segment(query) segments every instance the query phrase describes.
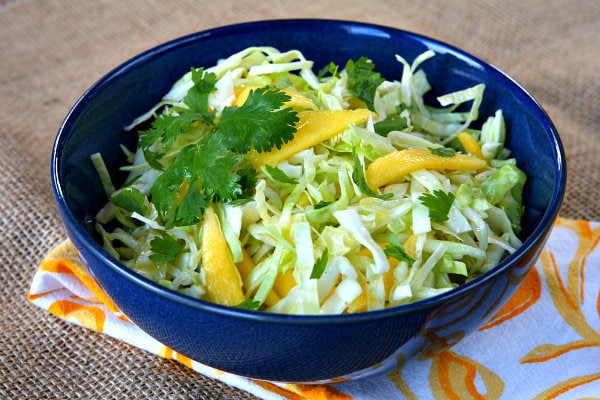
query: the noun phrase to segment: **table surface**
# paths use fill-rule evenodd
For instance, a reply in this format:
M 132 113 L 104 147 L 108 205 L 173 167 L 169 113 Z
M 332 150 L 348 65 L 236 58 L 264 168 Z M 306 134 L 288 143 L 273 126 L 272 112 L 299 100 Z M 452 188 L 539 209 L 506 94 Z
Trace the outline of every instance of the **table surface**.
M 40 258 L 65 237 L 50 190 L 49 156 L 57 129 L 74 102 L 89 86 L 114 67 L 146 49 L 182 35 L 223 25 L 262 19 L 313 17 L 365 21 L 408 30 L 453 44 L 504 70 L 536 97 L 553 120 L 564 143 L 568 167 L 567 193 L 560 213 L 562 217 L 600 221 L 600 46 L 596 43 L 600 28 L 600 2 L 593 0 L 424 1 L 357 1 L 351 0 L 319 1 L 184 1 L 138 0 L 124 1 L 0 0 L 0 239 L 0 299 L 2 303 L 0 323 L 0 398 L 139 398 L 141 392 L 144 398 L 253 398 L 249 394 L 187 370 L 184 366 L 149 354 L 115 340 L 63 322 L 28 303 L 25 295 Z

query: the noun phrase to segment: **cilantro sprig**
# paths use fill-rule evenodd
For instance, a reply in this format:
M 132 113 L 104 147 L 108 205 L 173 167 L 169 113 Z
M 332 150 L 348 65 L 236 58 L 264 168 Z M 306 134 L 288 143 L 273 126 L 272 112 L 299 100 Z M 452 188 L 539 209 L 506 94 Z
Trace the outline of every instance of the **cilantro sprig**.
M 325 66 L 320 70 L 318 71 L 317 76 L 318 78 L 322 78 L 329 74 L 334 77 L 339 77 L 339 67 L 336 63 L 331 62 Z
M 259 310 L 261 303 L 257 301 L 252 298 L 247 299 L 234 307 L 236 308 L 248 310 Z
M 448 214 L 455 198 L 455 195 L 451 192 L 445 192 L 442 190 L 438 189 L 433 191 L 433 193 L 425 193 L 420 196 L 419 199 L 429 210 L 430 217 L 437 222 L 443 222 L 448 220 Z
M 359 157 L 357 153 L 355 148 L 353 148 L 353 169 L 352 178 L 363 194 L 367 196 L 378 198 L 384 200 L 388 199 L 393 197 L 393 193 L 379 194 L 375 192 L 368 186 L 364 172 L 364 166 Z
M 149 259 L 158 263 L 168 262 L 175 259 L 184 247 L 183 241 L 177 239 L 171 235 L 163 231 L 161 236 L 157 236 L 150 241 L 152 254 L 149 257 Z
M 409 107 L 402 103 L 396 107 L 396 115 L 375 123 L 374 126 L 375 132 L 381 136 L 386 137 L 392 131 L 403 131 L 409 127 L 409 123 L 408 119 L 404 116 L 402 116 L 402 112 Z
M 391 235 L 389 239 L 389 244 L 385 246 L 384 253 L 389 257 L 395 258 L 400 261 L 405 261 L 408 265 L 412 265 L 416 260 L 407 254 L 403 246 L 400 242 L 397 236 Z
M 146 214 L 148 207 L 146 203 L 146 197 L 137 189 L 133 187 L 127 187 L 120 190 L 113 195 L 110 200 L 113 204 L 129 212 L 136 212 L 142 215 Z
M 218 131 L 222 133 L 220 139 L 226 147 L 239 154 L 247 153 L 253 147 L 259 152 L 268 152 L 274 147 L 281 148 L 282 144 L 292 140 L 296 131 L 295 124 L 299 120 L 295 111 L 288 107 L 281 108 L 285 102 L 290 100 L 290 96 L 275 88 L 262 87 L 251 91 L 245 103 L 240 107 L 225 107 L 217 126 Z
M 346 64 L 345 69 L 348 75 L 347 88 L 352 94 L 365 103 L 370 110 L 374 111 L 374 100 L 376 89 L 385 80 L 379 73 L 374 72 L 375 64 L 366 57 L 362 56 L 357 61 L 348 60 Z
M 437 148 L 430 148 L 431 153 L 435 155 L 437 155 L 441 157 L 452 157 L 456 154 L 456 150 L 452 148 L 448 147 L 439 147 Z
M 268 175 L 274 180 L 282 183 L 289 184 L 297 184 L 298 182 L 297 180 L 290 177 L 282 170 L 278 168 L 270 166 L 271 165 L 266 165 L 265 164 L 264 169 L 267 175 Z
M 197 223 L 208 204 L 213 201 L 232 202 L 247 193 L 247 185 L 255 181 L 244 155 L 253 149 L 259 152 L 269 151 L 274 147 L 279 148 L 293 138 L 296 131 L 295 124 L 299 120 L 295 111 L 283 105 L 291 98 L 277 88 L 263 87 L 251 91 L 243 106 L 229 106 L 224 108 L 219 116 L 209 107 L 208 96 L 215 88 L 216 76 L 201 69 L 192 69 L 192 79 L 194 83 L 183 100 L 184 106 L 173 107 L 155 119 L 150 129 L 142 133 L 139 145 L 151 166 L 163 171 L 151 188 L 151 201 L 156 208 L 159 222 L 169 228 Z M 164 169 L 159 161 L 164 155 L 163 151 L 176 143 L 178 137 L 192 128 L 202 130 L 200 140 L 181 148 L 172 164 Z
M 317 260 L 315 263 L 311 272 L 310 279 L 318 279 L 321 277 L 325 270 L 328 262 L 328 248 L 325 248 L 324 252 L 322 254 Z
M 175 106 L 170 109 L 169 112 L 163 113 L 153 120 L 151 128 L 141 133 L 141 137 L 138 146 L 147 152 L 152 145 L 158 142 L 163 150 L 174 144 L 180 134 L 188 130 L 196 121 L 201 121 L 207 124 L 213 124 L 215 114 L 214 110 L 210 110 L 208 100 L 209 95 L 215 88 L 217 78 L 214 73 L 205 73 L 202 68 L 197 69 L 193 68 L 191 71 L 191 77 L 194 84 L 189 90 L 186 96 L 183 100 L 185 107 L 181 106 Z M 152 157 L 157 160 L 162 154 L 160 150 Z
M 398 115 L 392 117 L 376 123 L 374 125 L 375 132 L 381 136 L 387 137 L 390 132 L 395 131 L 401 131 L 405 130 L 408 126 L 408 122 L 406 118 Z

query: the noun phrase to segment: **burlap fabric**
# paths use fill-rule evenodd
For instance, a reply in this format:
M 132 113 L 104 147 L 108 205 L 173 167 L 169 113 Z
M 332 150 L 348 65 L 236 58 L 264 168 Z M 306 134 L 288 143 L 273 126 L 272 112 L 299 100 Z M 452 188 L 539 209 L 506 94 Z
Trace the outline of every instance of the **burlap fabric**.
M 0 381 L 0 399 L 9 398 L 251 398 L 250 395 L 194 373 L 177 363 L 161 359 L 112 339 L 65 323 L 28 303 L 26 294 L 30 280 L 42 256 L 65 237 L 50 193 L 49 158 L 53 139 L 64 116 L 83 91 L 116 65 L 146 49 L 182 35 L 222 25 L 260 19 L 310 17 L 360 20 L 406 29 L 452 43 L 503 69 L 534 94 L 555 122 L 565 145 L 569 170 L 567 193 L 561 217 L 600 220 L 600 51 L 600 2 L 596 1 L 432 1 L 362 1 L 344 0 L 324 2 L 274 1 L 84 1 L 0 0 Z

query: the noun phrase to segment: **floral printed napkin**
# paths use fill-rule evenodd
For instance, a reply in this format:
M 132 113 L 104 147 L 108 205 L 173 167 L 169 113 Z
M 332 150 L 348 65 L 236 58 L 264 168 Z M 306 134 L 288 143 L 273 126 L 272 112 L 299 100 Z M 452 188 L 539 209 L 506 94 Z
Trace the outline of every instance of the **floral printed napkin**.
M 265 399 L 480 399 L 564 399 L 587 398 L 600 395 L 600 223 L 559 218 L 552 232 L 547 245 L 534 268 L 509 302 L 484 326 L 442 352 L 431 354 L 428 358 L 407 360 L 397 370 L 384 375 L 332 385 L 302 385 L 258 381 L 223 372 L 196 362 L 168 348 L 146 334 L 123 315 L 91 277 L 79 260 L 76 250 L 68 239 L 56 247 L 42 260 L 31 284 L 28 299 L 34 304 L 67 321 L 105 334 L 162 357 L 177 360 L 197 372 Z

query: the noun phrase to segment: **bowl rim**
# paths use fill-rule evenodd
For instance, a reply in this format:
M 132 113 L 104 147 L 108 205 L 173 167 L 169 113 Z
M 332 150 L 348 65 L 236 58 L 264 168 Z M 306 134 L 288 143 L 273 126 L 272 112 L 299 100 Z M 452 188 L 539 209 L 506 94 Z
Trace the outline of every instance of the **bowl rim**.
M 132 283 L 161 297 L 205 312 L 248 320 L 282 324 L 313 325 L 330 325 L 365 322 L 396 317 L 440 305 L 459 297 L 473 288 L 491 280 L 527 256 L 540 242 L 544 243 L 558 215 L 566 187 L 566 160 L 563 146 L 555 126 L 544 109 L 534 96 L 511 77 L 498 68 L 476 56 L 443 41 L 424 35 L 398 28 L 365 22 L 336 19 L 316 18 L 291 18 L 259 20 L 220 26 L 188 34 L 157 45 L 126 60 L 105 74 L 82 94 L 69 111 L 60 126 L 52 148 L 51 159 L 51 183 L 53 194 L 64 224 L 68 225 L 72 239 L 77 248 L 83 246 L 106 266 Z M 60 155 L 73 121 L 82 111 L 93 94 L 124 71 L 143 63 L 148 59 L 167 53 L 173 48 L 210 37 L 238 30 L 267 29 L 282 25 L 307 27 L 315 24 L 333 29 L 352 28 L 364 35 L 368 31 L 412 37 L 426 46 L 440 48 L 468 63 L 477 65 L 512 86 L 512 91 L 528 104 L 529 108 L 542 123 L 554 150 L 555 166 L 554 189 L 550 203 L 534 229 L 515 253 L 509 256 L 491 270 L 470 281 L 448 291 L 429 298 L 410 303 L 379 310 L 348 314 L 290 315 L 248 310 L 225 306 L 194 298 L 169 289 L 144 277 L 113 258 L 93 240 L 68 208 L 59 172 L 61 161 Z M 357 34 L 350 31 L 350 35 Z

